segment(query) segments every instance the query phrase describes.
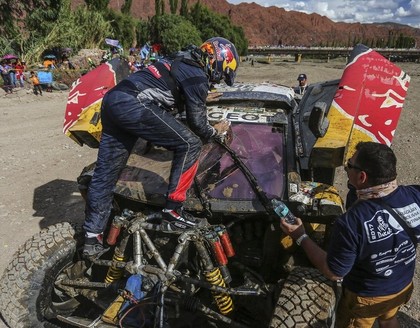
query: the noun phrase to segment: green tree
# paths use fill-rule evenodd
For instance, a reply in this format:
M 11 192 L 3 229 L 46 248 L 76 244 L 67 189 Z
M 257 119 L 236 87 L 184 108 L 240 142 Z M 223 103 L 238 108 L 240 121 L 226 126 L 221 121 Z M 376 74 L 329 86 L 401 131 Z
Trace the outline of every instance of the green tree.
M 162 44 L 162 49 L 164 53 L 169 54 L 178 51 L 182 48 L 190 44 L 200 45 L 202 42 L 199 31 L 192 24 L 192 23 L 181 16 L 169 14 L 165 14 L 160 16 L 154 16 L 151 20 L 150 24 L 151 38 L 153 42 Z
M 90 10 L 101 11 L 105 11 L 108 7 L 110 0 L 85 0 L 85 2 L 87 6 Z
M 201 44 L 203 40 L 216 36 L 221 36 L 227 38 L 235 44 L 240 54 L 246 54 L 248 44 L 241 27 L 234 26 L 228 17 L 216 14 L 199 4 L 194 5 L 190 12 L 187 5 L 189 0 L 182 0 L 180 11 L 182 16 L 165 14 L 164 6 L 165 0 L 155 0 L 156 8 L 156 15 L 148 22 L 135 19 L 130 14 L 132 0 L 125 0 L 120 13 L 108 8 L 109 0 L 85 0 L 86 6 L 80 6 L 71 11 L 71 0 L 16 0 L 12 1 L 0 0 L 0 17 L 2 21 L 0 28 L 0 45 L 3 52 L 12 52 L 21 57 L 25 56 L 27 61 L 38 60 L 45 50 L 63 47 L 69 47 L 76 51 L 82 48 L 97 48 L 103 46 L 104 38 L 109 37 L 118 39 L 125 48 L 151 40 L 162 44 L 164 50 L 168 53 L 176 51 L 189 44 Z M 178 0 L 170 0 L 171 12 L 177 11 Z
M 136 19 L 131 16 L 108 9 L 104 14 L 105 19 L 110 22 L 112 29 L 112 33 L 107 36 L 113 38 L 118 39 L 125 49 L 129 48 L 133 45 L 137 44 L 139 37 L 137 33 L 144 25 L 139 22 L 141 21 Z
M 16 53 L 20 56 L 25 53 L 29 43 L 37 42 L 32 38 L 44 38 L 50 29 L 52 24 L 56 23 L 59 11 L 63 1 L 59 0 L 34 0 L 30 1 L 24 0 L 16 0 L 12 1 L 0 0 L 0 19 L 2 23 L 0 25 L 0 34 L 8 40 L 12 40 L 11 45 Z
M 405 36 L 404 34 L 400 33 L 400 34 L 396 41 L 395 46 L 397 48 L 410 48 L 414 46 L 415 44 L 415 40 L 413 37 Z
M 149 22 L 148 22 L 141 20 L 140 20 L 137 25 L 136 28 L 136 44 L 138 45 L 142 45 L 149 41 L 150 37 L 150 33 Z
M 180 15 L 186 17 L 188 16 L 188 0 L 181 0 L 181 2 Z
M 132 3 L 132 0 L 126 0 L 124 4 L 121 7 L 121 13 L 126 15 L 130 15 Z
M 18 23 L 23 23 L 22 16 L 25 11 L 25 5 L 19 1 L 0 1 L 0 21 L 2 22 L 0 25 L 0 35 L 8 39 L 12 39 L 19 33 L 18 28 Z
M 188 18 L 192 23 L 200 32 L 201 39 L 204 40 L 217 36 L 223 37 L 234 43 L 239 54 L 246 55 L 248 48 L 248 42 L 242 28 L 237 26 L 234 26 L 228 17 L 213 12 L 209 9 L 197 2 L 190 10 Z
M 164 14 L 164 0 L 155 0 L 155 16 L 159 16 Z
M 35 38 L 37 34 L 39 38 L 40 37 L 46 36 L 49 32 L 54 24 L 56 24 L 62 7 L 66 6 L 65 1 L 46 1 L 48 2 L 46 6 L 36 7 L 29 11 L 25 20 L 26 29 L 30 31 L 36 31 Z
M 176 14 L 177 13 L 178 1 L 179 0 L 169 0 L 170 9 L 170 13 L 172 14 Z
M 70 0 L 64 0 L 56 22 L 51 26 L 44 38 L 32 38 L 28 40 L 27 47 L 27 53 L 28 61 L 37 61 L 46 50 L 49 49 L 68 47 L 72 48 L 76 51 L 82 48 L 99 48 L 106 36 L 112 33 L 112 27 L 108 20 L 100 13 L 96 11 L 92 11 L 85 7 L 78 7 L 75 11 L 70 10 Z

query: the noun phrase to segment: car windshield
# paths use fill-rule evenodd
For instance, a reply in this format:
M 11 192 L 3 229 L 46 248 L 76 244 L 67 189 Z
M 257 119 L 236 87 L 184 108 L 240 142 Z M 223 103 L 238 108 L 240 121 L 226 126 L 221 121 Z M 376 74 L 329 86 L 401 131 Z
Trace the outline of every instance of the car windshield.
M 232 124 L 232 130 L 234 137 L 230 146 L 239 158 L 247 167 L 268 197 L 282 197 L 284 186 L 284 182 L 283 134 L 278 132 L 273 132 L 272 126 L 268 125 L 242 123 L 242 124 Z M 200 160 L 200 165 L 197 176 L 198 181 L 201 189 L 207 193 L 209 197 L 219 199 L 242 200 L 252 200 L 258 198 L 247 178 L 238 166 L 237 166 L 229 153 L 217 144 L 208 144 L 203 149 Z

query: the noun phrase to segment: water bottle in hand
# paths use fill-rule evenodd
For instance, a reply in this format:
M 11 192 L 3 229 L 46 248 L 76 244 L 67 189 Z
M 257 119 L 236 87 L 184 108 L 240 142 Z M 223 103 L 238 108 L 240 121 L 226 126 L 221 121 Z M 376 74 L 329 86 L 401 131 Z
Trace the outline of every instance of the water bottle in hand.
M 271 200 L 273 208 L 275 212 L 280 218 L 285 220 L 287 223 L 291 224 L 295 224 L 296 222 L 296 218 L 286 205 L 286 204 L 281 201 L 276 199 Z

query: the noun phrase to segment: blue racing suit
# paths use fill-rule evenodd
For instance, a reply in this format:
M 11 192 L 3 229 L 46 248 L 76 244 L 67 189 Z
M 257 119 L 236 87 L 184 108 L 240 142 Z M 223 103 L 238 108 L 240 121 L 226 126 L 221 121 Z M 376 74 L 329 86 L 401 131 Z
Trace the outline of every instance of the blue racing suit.
M 174 152 L 169 182 L 166 208 L 173 209 L 179 207 L 186 198 L 186 193 L 191 185 L 198 166 L 198 158 L 201 150 L 202 140 L 207 141 L 218 132 L 209 124 L 207 117 L 206 100 L 209 89 L 208 79 L 202 68 L 196 63 L 190 60 L 181 60 L 177 59 L 174 61 L 158 62 L 130 75 L 105 94 L 102 104 L 101 117 L 103 127 L 96 165 L 92 179 L 88 189 L 84 228 L 86 232 L 97 233 L 102 233 L 105 229 L 111 211 L 114 189 L 120 173 L 127 161 L 129 155 L 138 137 L 157 145 Z M 188 127 L 173 116 L 182 102 L 185 108 Z

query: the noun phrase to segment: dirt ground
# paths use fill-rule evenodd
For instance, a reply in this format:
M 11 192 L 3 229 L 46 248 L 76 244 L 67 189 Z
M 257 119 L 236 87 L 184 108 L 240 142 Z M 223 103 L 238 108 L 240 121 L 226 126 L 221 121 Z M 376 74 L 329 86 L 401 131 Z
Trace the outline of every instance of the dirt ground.
M 18 247 L 32 235 L 48 225 L 64 221 L 83 221 L 83 201 L 77 189 L 76 178 L 84 166 L 94 161 L 96 157 L 96 150 L 79 146 L 61 132 L 68 91 L 44 92 L 43 96 L 35 96 L 29 89 L 22 89 L 11 95 L 7 95 L 0 89 L 0 204 L 0 273 L 2 273 Z M 403 63 L 399 64 L 412 78 L 407 97 L 393 144 L 393 148 L 398 158 L 398 179 L 400 184 L 420 184 L 420 166 L 417 162 L 420 158 L 420 123 L 418 107 L 420 103 L 420 64 Z M 257 82 L 267 81 L 295 87 L 298 73 L 306 73 L 310 83 L 340 78 L 344 67 L 344 62 L 308 62 L 304 60 L 300 63 L 285 61 L 270 64 L 243 62 L 238 72 L 237 81 L 242 82 L 250 81 Z M 414 295 L 409 304 L 400 311 L 399 317 L 403 327 L 420 327 L 420 266 L 417 262 L 416 285 Z M 337 185 L 341 193 L 345 194 L 345 179 L 343 171 L 339 170 L 337 176 Z

